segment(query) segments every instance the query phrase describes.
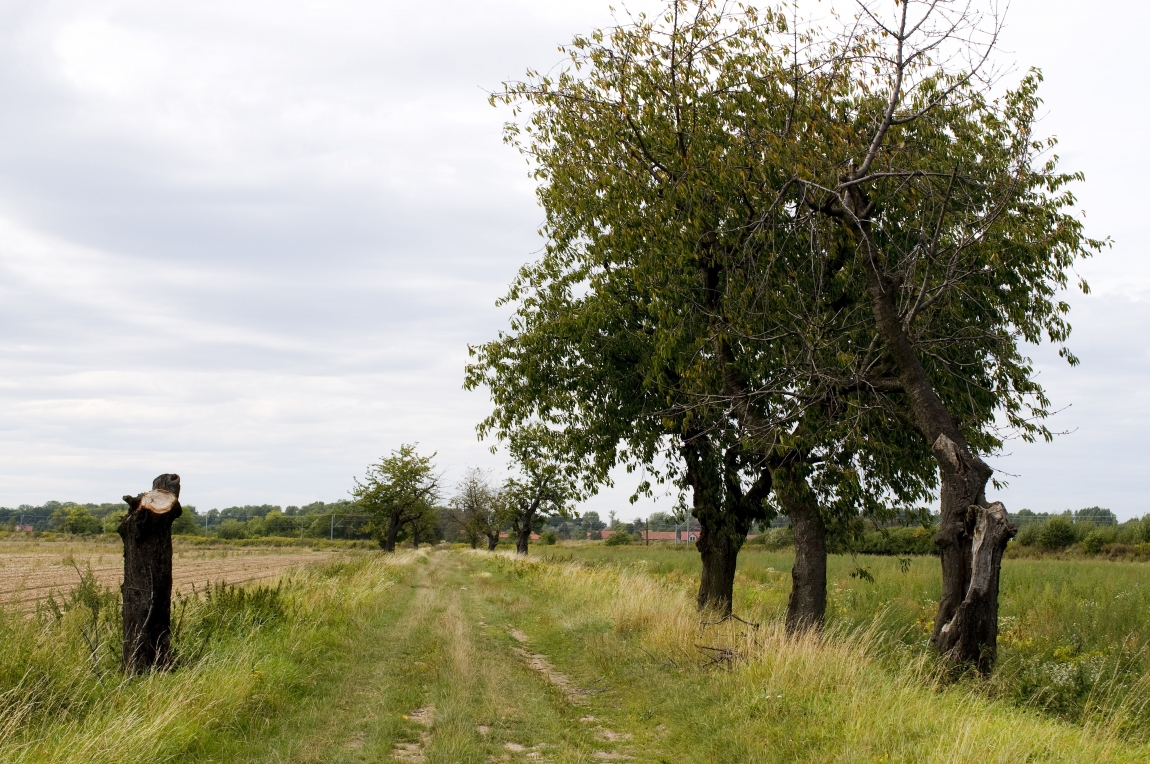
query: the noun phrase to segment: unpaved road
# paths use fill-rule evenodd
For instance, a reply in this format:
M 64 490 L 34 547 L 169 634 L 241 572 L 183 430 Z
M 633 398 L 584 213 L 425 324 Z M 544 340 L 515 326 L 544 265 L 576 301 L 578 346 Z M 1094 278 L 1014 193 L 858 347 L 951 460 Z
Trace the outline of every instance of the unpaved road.
M 101 585 L 118 588 L 122 581 L 122 557 L 118 546 L 107 544 L 56 545 L 40 544 L 0 545 L 0 604 L 26 612 L 34 609 L 36 602 L 45 598 L 51 591 L 66 592 L 78 583 L 79 573 L 89 566 Z M 195 548 L 176 550 L 173 562 L 174 587 L 178 591 L 190 591 L 192 587 L 202 588 L 209 583 L 222 582 L 233 584 L 273 580 L 290 568 L 325 561 L 333 556 L 333 552 L 301 549 L 249 548 L 232 549 Z

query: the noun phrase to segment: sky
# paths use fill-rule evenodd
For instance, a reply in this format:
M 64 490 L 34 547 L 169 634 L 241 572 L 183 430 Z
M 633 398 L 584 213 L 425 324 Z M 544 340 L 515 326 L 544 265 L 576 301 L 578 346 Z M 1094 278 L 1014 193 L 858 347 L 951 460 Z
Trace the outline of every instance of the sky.
M 530 68 L 549 69 L 562 60 L 556 46 L 613 20 L 606 0 L 480 0 L 429 3 L 235 0 L 183 3 L 40 0 L 0 4 L 0 505 L 40 504 L 47 500 L 110 501 L 148 489 L 154 475 L 174 470 L 183 476 L 183 501 L 203 509 L 241 504 L 297 504 L 346 498 L 354 476 L 404 442 L 435 456 L 448 488 L 471 465 L 501 472 L 505 461 L 475 437 L 475 424 L 490 410 L 486 394 L 461 389 L 468 348 L 506 328 L 508 310 L 494 305 L 521 264 L 538 256 L 541 216 L 524 159 L 500 140 L 506 113 L 487 105 L 487 93 Z M 1082 3 L 1016 0 L 1008 13 L 1001 60 L 1015 62 L 1015 78 L 1032 65 L 1044 71 L 1042 132 L 1058 136 L 1063 167 L 1087 174 L 1076 191 L 1090 235 L 1113 238 L 1113 248 L 1078 269 L 1093 287 L 1090 296 L 1071 294 L 1075 370 L 1042 347 L 1032 355 L 1058 413 L 1054 443 L 1012 443 L 991 463 L 1010 484 L 992 495 L 1013 510 L 1057 511 L 1100 504 L 1125 518 L 1150 512 L 1143 488 L 1150 408 L 1150 268 L 1140 233 L 1148 159 L 1142 54 L 1150 9 L 1134 2 Z M 627 504 L 635 477 L 620 475 L 619 485 L 581 507 L 628 518 L 671 507 L 673 497 Z

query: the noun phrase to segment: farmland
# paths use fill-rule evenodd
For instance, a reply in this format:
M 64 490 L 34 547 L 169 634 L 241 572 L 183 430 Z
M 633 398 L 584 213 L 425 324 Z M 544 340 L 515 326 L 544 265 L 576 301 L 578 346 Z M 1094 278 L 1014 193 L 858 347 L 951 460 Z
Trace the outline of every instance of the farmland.
M 49 543 L 26 543 L 12 542 L 0 544 L 0 605 L 28 613 L 51 592 L 67 591 L 77 584 L 81 572 L 90 569 L 101 586 L 118 589 L 123 575 L 123 564 L 119 539 L 105 542 Z M 289 568 L 327 560 L 332 552 L 291 549 L 261 548 L 208 548 L 176 545 L 173 562 L 174 587 L 177 592 L 186 593 L 195 588 L 203 589 L 209 583 L 241 584 L 274 580 Z
M 894 559 L 832 557 L 830 630 L 823 640 L 786 638 L 777 615 L 787 595 L 787 553 L 751 551 L 741 556 L 735 610 L 749 622 L 712 623 L 694 610 L 698 555 L 685 550 L 580 544 L 533 549 L 529 559 L 460 549 L 340 553 L 288 574 L 277 588 L 254 589 L 251 598 L 196 599 L 176 637 L 177 670 L 126 683 L 91 668 L 80 611 L 3 621 L 5 645 L 27 645 L 0 660 L 6 718 L 22 720 L 0 728 L 0 760 L 13 761 L 365 762 L 513 762 L 1070 761 L 1144 761 L 1150 754 L 1139 710 L 1143 647 L 1129 641 L 1146 631 L 1145 566 L 1136 563 L 1010 560 L 1004 572 L 1004 645 L 1001 678 L 942 682 L 923 646 L 923 610 L 937 584 L 936 559 L 914 559 L 905 573 Z M 1111 707 L 1100 687 L 1076 710 L 1025 699 L 1012 691 L 1025 666 L 1088 668 L 1116 644 L 1130 652 L 1126 673 L 1109 685 Z M 860 566 L 867 568 L 874 581 L 849 575 Z M 38 677 L 35 693 L 22 681 L 30 673 Z

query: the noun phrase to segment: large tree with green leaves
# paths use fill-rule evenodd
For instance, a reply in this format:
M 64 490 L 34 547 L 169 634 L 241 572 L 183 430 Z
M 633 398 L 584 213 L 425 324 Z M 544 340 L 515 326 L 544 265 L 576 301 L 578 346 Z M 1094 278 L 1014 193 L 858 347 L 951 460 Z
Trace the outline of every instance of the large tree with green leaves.
M 1002 553 L 1014 530 L 1001 503 L 987 501 L 985 488 L 993 473 L 982 457 L 1001 447 L 1004 428 L 1028 440 L 1052 435 L 1043 423 L 1050 405 L 1020 345 L 1052 341 L 1071 364 L 1077 361 L 1065 347 L 1068 305 L 1058 298 L 1074 261 L 1104 244 L 1085 237 L 1081 223 L 1068 212 L 1075 202 L 1067 187 L 1082 176 L 1058 171 L 1052 142 L 1034 136 L 1040 74 L 1030 71 L 1015 88 L 994 96 L 993 57 L 1000 23 L 991 6 L 982 14 L 970 3 L 907 0 L 889 6 L 865 2 L 837 35 L 812 30 L 794 50 L 789 81 L 781 81 L 790 102 L 785 130 L 763 112 L 777 106 L 777 99 L 761 101 L 753 130 L 765 158 L 788 178 L 778 195 L 771 227 L 801 226 L 813 261 L 833 266 L 869 313 L 854 349 L 842 353 L 847 374 L 871 385 L 877 377 L 890 394 L 880 399 L 891 415 L 909 421 L 935 457 L 940 481 L 943 587 L 931 642 L 956 663 L 991 669 L 996 653 L 998 578 Z M 768 303 L 778 285 L 764 262 L 759 268 L 759 293 Z M 775 61 L 783 40 L 761 47 L 762 59 Z
M 875 498 L 901 488 L 900 499 L 922 495 L 921 456 L 884 460 L 873 443 L 909 445 L 896 419 L 893 439 L 865 431 L 871 406 L 860 404 L 877 386 L 826 372 L 842 365 L 830 341 L 861 332 L 852 315 L 833 309 L 812 324 L 809 315 L 829 300 L 819 289 L 823 273 L 793 229 L 778 233 L 759 218 L 786 180 L 747 137 L 747 111 L 779 95 L 790 69 L 760 55 L 762 36 L 782 22 L 776 15 L 730 17 L 706 4 L 676 3 L 660 18 L 576 39 L 569 49 L 574 66 L 552 77 L 534 74 L 528 82 L 511 85 L 498 100 L 531 110 L 525 125 L 509 127 L 508 137 L 534 158 L 549 242 L 543 259 L 524 268 L 507 298 L 519 305 L 510 333 L 478 349 L 467 383 L 489 385 L 497 406 L 485 429 L 505 430 L 534 415 L 566 428 L 579 455 L 589 455 L 590 476 L 602 481 L 616 462 L 653 469 L 657 456 L 669 457 L 670 474 L 693 491 L 693 512 L 704 527 L 699 544 L 704 564 L 699 605 L 715 602 L 729 611 L 736 555 L 752 522 L 766 518 L 772 468 L 795 486 L 779 495 L 811 553 L 798 558 L 792 626 L 821 623 L 825 597 L 824 511 L 851 513 L 883 505 Z M 734 257 L 766 250 L 789 280 L 767 290 Z M 773 108 L 763 113 L 783 127 L 786 113 Z
M 419 455 L 416 444 L 404 444 L 376 464 L 369 466 L 363 481 L 356 479 L 352 494 L 358 506 L 372 516 L 376 536 L 383 550 L 393 553 L 401 530 L 408 526 L 416 543 L 434 520 L 433 507 L 439 497 L 439 478 L 432 461 L 435 455 L 427 456 Z

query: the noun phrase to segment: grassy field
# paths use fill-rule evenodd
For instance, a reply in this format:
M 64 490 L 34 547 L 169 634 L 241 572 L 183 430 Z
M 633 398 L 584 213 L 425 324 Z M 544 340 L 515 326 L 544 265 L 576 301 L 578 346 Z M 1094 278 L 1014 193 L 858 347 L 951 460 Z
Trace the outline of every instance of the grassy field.
M 981 692 L 1079 723 L 1120 724 L 1125 734 L 1144 741 L 1150 740 L 1150 564 L 1092 559 L 1006 559 L 1003 566 L 1000 595 L 1000 662 L 992 681 L 978 684 Z M 894 663 L 929 654 L 927 641 L 937 606 L 940 578 L 937 558 L 914 557 L 904 571 L 897 558 L 831 555 L 828 565 L 828 627 L 838 633 L 874 629 L 887 646 L 883 651 Z M 609 548 L 598 544 L 548 548 L 540 553 L 553 560 L 576 560 L 594 565 L 612 564 L 643 571 L 690 593 L 697 584 L 700 565 L 698 554 L 682 545 L 638 546 Z M 791 552 L 764 552 L 748 546 L 740 555 L 735 594 L 735 612 L 748 620 L 770 623 L 783 617 L 790 589 Z M 864 568 L 874 580 L 857 575 L 858 568 Z
M 931 593 L 934 560 L 915 560 L 905 574 L 894 560 L 833 560 L 832 633 L 823 640 L 788 641 L 779 633 L 777 617 L 786 596 L 787 554 L 747 553 L 739 577 L 737 612 L 763 625 L 707 624 L 693 610 L 694 554 L 670 549 L 581 547 L 539 548 L 529 561 L 459 549 L 385 555 L 360 551 L 293 573 L 277 588 L 222 589 L 180 604 L 176 671 L 125 683 L 115 673 L 115 616 L 108 598 L 94 621 L 89 604 L 102 595 L 80 592 L 56 611 L 0 620 L 0 760 L 22 762 L 494 762 L 527 762 L 1056 761 L 1146 761 L 1150 752 L 1129 711 L 1094 709 L 1072 724 L 1021 703 L 996 683 L 939 684 L 920 638 Z M 1109 562 L 1109 568 L 1043 568 L 1041 561 L 1013 561 L 1004 580 L 1004 605 L 1018 644 L 1004 649 L 1005 664 L 1046 650 L 1058 665 L 1101 651 L 1125 626 L 1145 630 L 1146 602 L 1125 610 L 1147 568 Z M 857 563 L 869 568 L 875 583 L 848 575 Z M 1064 628 L 1078 628 L 1081 646 L 1064 640 Z

